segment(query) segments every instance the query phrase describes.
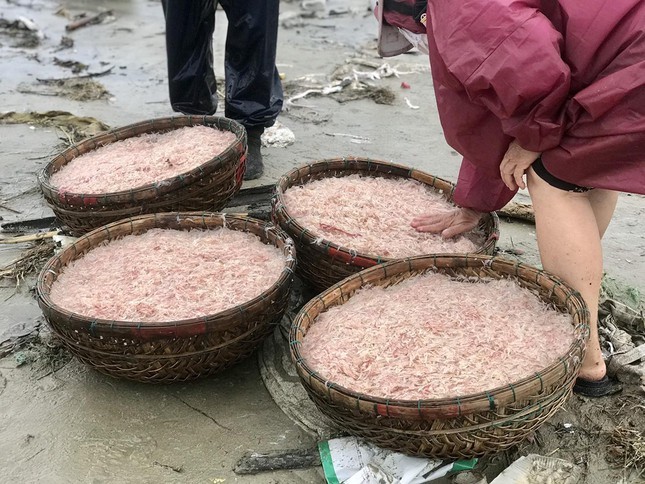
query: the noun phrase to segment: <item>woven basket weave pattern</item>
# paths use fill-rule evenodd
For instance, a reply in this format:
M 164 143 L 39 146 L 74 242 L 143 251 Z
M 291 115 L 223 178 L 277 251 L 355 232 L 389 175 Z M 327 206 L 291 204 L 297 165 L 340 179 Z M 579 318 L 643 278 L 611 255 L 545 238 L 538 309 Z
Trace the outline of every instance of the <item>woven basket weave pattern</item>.
M 417 170 L 387 162 L 356 157 L 323 160 L 291 170 L 278 181 L 272 204 L 272 220 L 292 237 L 296 245 L 298 256 L 297 272 L 309 284 L 321 292 L 345 278 L 367 268 L 392 259 L 376 257 L 368 254 L 358 253 L 327 240 L 322 240 L 291 216 L 285 205 L 283 195 L 285 191 L 294 186 L 306 184 L 311 181 L 334 177 L 342 177 L 356 174 L 363 176 L 409 179 L 415 180 L 442 194 L 451 203 L 454 185 L 447 181 Z M 480 229 L 485 235 L 485 242 L 476 253 L 493 254 L 499 234 L 497 214 L 492 213 L 485 216 L 480 225 Z
M 182 213 L 166 213 L 135 217 L 111 224 L 87 234 L 47 263 L 39 276 L 37 285 L 38 301 L 48 323 L 70 351 L 86 363 L 103 373 L 134 380 L 158 383 L 188 380 L 221 371 L 251 354 L 280 320 L 286 308 L 295 264 L 293 242 L 279 228 L 251 218 L 218 214 Z M 286 257 L 285 269 L 276 283 L 255 299 L 220 313 L 190 320 L 156 323 L 148 323 L 96 320 L 69 312 L 55 305 L 49 298 L 50 288 L 64 267 L 90 250 L 106 241 L 132 234 L 140 234 L 152 228 L 167 228 L 180 230 L 217 228 L 223 225 L 230 229 L 254 233 L 265 243 L 278 247 Z
M 342 428 L 379 446 L 413 455 L 452 458 L 475 457 L 500 451 L 515 445 L 552 415 L 568 398 L 583 357 L 589 329 L 589 317 L 587 309 L 579 294 L 551 275 L 535 268 L 511 261 L 482 255 L 445 255 L 422 256 L 386 263 L 356 274 L 332 287 L 305 305 L 294 321 L 290 335 L 291 354 L 304 387 L 320 410 Z M 565 355 L 539 373 L 488 392 L 445 399 L 412 401 L 387 399 L 361 394 L 327 381 L 306 364 L 300 353 L 300 345 L 309 328 L 321 312 L 347 301 L 356 290 L 366 285 L 388 286 L 431 270 L 472 281 L 509 277 L 561 311 L 572 315 L 574 329 L 574 341 Z
M 176 116 L 147 121 L 123 127 L 95 136 L 69 148 L 54 158 L 38 175 L 39 185 L 45 199 L 56 215 L 75 235 L 81 235 L 106 224 L 140 214 L 177 211 L 219 211 L 241 187 L 245 164 L 246 150 L 246 132 L 242 126 L 229 119 L 211 116 Z M 221 154 L 196 168 L 171 179 L 125 191 L 101 194 L 85 194 L 63 193 L 49 183 L 51 175 L 75 158 L 111 143 L 149 133 L 161 133 L 184 127 L 202 125 L 233 132 L 236 137 L 234 142 Z

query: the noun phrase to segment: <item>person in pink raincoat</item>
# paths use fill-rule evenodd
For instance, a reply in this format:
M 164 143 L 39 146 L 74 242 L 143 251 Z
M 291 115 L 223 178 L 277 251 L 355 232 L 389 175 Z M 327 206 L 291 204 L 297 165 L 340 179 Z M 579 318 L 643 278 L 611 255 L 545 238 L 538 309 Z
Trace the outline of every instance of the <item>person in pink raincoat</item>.
M 599 345 L 597 319 L 600 286 L 603 271 L 601 239 L 613 215 L 619 192 L 645 194 L 645 2 L 641 0 L 427 0 L 385 0 L 384 10 L 378 5 L 375 12 L 380 21 L 379 50 L 382 56 L 396 55 L 410 49 L 413 44 L 429 54 L 438 109 L 447 142 L 463 156 L 454 196 L 458 208 L 448 214 L 423 216 L 411 221 L 416 230 L 434 232 L 450 238 L 476 227 L 483 213 L 502 208 L 520 188 L 528 187 L 535 213 L 537 241 L 543 268 L 556 275 L 580 292 L 590 311 L 591 331 L 586 354 L 573 391 L 589 396 L 604 396 L 620 390 L 620 386 L 606 377 L 606 366 Z

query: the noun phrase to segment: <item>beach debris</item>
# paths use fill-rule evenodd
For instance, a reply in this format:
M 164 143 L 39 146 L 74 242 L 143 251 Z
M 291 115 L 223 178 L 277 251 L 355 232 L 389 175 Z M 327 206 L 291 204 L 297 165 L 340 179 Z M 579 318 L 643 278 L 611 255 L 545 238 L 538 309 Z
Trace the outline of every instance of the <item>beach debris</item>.
M 66 25 L 65 29 L 69 32 L 76 30 L 83 27 L 114 21 L 115 19 L 114 15 L 112 10 L 107 10 L 94 15 L 88 15 L 87 13 L 83 13 L 75 17 L 73 21 Z
M 618 426 L 611 432 L 610 441 L 609 454 L 613 459 L 615 464 L 620 465 L 625 468 L 631 468 L 641 472 L 641 477 L 645 471 L 645 436 L 642 431 L 637 429 Z
M 9 20 L 4 18 L 0 18 L 0 33 L 4 36 L 12 39 L 12 47 L 17 48 L 34 48 L 40 45 L 45 36 L 34 21 L 23 16 L 18 16 L 15 20 Z
M 582 477 L 582 469 L 578 466 L 562 459 L 551 457 L 547 457 L 535 454 L 520 457 L 490 483 L 493 484 L 548 484 L 552 483 L 565 484 L 575 484 L 579 483 Z
M 312 106 L 298 102 L 305 98 L 321 96 L 329 96 L 341 103 L 361 99 L 370 98 L 378 104 L 393 104 L 396 98 L 394 92 L 388 87 L 377 85 L 378 81 L 386 78 L 418 73 L 428 71 L 427 66 L 418 65 L 392 66 L 388 63 L 381 63 L 357 57 L 347 58 L 345 63 L 337 67 L 329 77 L 330 81 L 326 83 L 319 80 L 320 74 L 309 74 L 284 84 L 284 89 L 287 94 L 285 109 L 298 108 L 302 107 L 312 109 Z
M 254 475 L 262 472 L 278 470 L 299 469 L 320 466 L 321 462 L 318 448 L 314 447 L 307 449 L 285 450 L 265 452 L 251 452 L 244 455 L 237 463 L 234 469 L 234 473 L 242 475 Z
M 421 108 L 417 105 L 412 104 L 412 102 L 407 98 L 409 97 L 405 97 L 404 99 L 408 107 L 415 110 L 419 109 Z
M 294 143 L 296 138 L 293 131 L 278 121 L 271 127 L 265 129 L 261 137 L 262 146 L 267 147 L 271 146 L 284 148 Z
M 36 237 L 29 239 L 37 242 L 22 252 L 18 258 L 7 265 L 0 268 L 0 279 L 8 279 L 14 281 L 17 288 L 25 279 L 29 275 L 39 272 L 46 261 L 54 255 L 56 243 L 49 237 Z M 6 240 L 2 240 L 1 243 L 6 243 Z
M 97 119 L 92 117 L 81 117 L 65 111 L 27 112 L 23 113 L 11 111 L 4 113 L 0 113 L 0 124 L 26 124 L 31 126 L 46 127 L 54 127 L 60 130 L 61 134 L 60 138 L 63 142 L 65 146 L 70 146 L 83 139 L 111 129 L 108 125 Z

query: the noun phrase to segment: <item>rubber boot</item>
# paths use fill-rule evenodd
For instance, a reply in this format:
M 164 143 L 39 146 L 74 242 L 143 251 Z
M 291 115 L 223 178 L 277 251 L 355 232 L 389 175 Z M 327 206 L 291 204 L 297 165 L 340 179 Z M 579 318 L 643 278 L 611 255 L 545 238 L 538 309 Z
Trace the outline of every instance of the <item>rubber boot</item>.
M 264 127 L 255 127 L 247 129 L 247 140 L 248 150 L 246 164 L 246 170 L 244 176 L 244 180 L 253 180 L 261 177 L 263 173 L 263 162 L 261 152 L 261 136 L 264 130 Z

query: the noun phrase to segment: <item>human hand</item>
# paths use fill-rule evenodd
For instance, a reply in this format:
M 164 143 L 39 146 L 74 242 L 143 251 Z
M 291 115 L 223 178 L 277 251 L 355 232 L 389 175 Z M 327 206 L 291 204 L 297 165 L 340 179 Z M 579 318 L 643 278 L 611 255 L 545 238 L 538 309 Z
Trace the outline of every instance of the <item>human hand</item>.
M 412 220 L 411 226 L 420 232 L 441 233 L 442 238 L 450 238 L 455 237 L 471 230 L 477 227 L 484 213 L 469 209 L 460 207 L 450 211 L 419 216 Z
M 508 149 L 504 156 L 500 165 L 500 171 L 501 177 L 505 185 L 511 190 L 516 190 L 519 188 L 525 189 L 526 187 L 523 177 L 525 173 L 534 161 L 539 157 L 541 153 L 529 151 L 524 149 L 514 140 L 510 144 Z

